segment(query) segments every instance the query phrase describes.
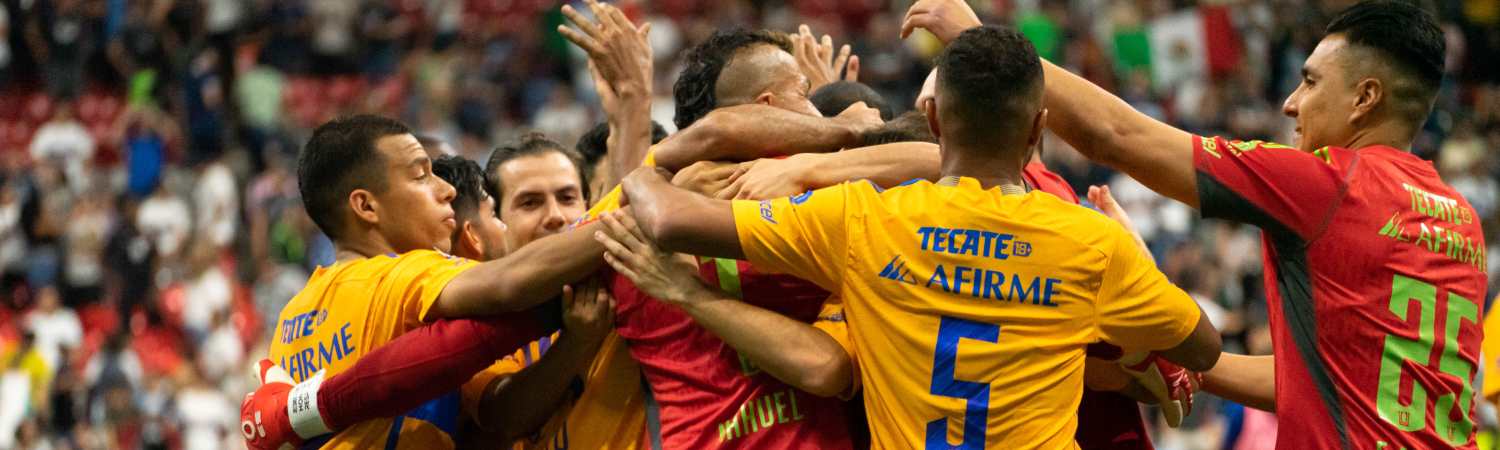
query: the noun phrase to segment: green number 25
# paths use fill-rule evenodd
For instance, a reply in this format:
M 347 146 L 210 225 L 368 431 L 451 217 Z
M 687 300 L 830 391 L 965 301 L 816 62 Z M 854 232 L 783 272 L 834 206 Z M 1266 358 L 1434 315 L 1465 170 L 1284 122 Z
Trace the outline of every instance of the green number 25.
M 1402 369 L 1404 360 L 1420 366 L 1429 364 L 1434 345 L 1437 299 L 1437 288 L 1431 284 L 1395 274 L 1389 308 L 1398 319 L 1408 320 L 1411 300 L 1416 300 L 1420 308 L 1419 340 L 1412 340 L 1396 335 L 1386 335 L 1380 368 L 1377 407 L 1380 417 L 1403 431 L 1412 432 L 1425 429 L 1428 389 L 1413 379 L 1411 383 L 1411 404 L 1402 404 L 1399 397 L 1404 376 Z M 1462 393 L 1447 392 L 1436 398 L 1433 427 L 1449 444 L 1457 446 L 1467 442 L 1474 425 L 1469 413 L 1473 399 L 1472 376 L 1474 365 L 1460 357 L 1458 339 L 1461 322 L 1477 323 L 1478 308 L 1475 302 L 1448 292 L 1446 327 L 1444 331 L 1442 351 L 1438 364 L 1439 371 L 1457 378 L 1462 382 Z M 1456 405 L 1459 422 L 1451 420 Z

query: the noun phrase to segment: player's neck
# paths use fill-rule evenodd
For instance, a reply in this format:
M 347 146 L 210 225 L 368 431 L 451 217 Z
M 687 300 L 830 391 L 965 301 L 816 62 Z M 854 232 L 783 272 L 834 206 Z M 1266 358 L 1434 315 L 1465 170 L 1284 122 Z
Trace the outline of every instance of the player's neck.
M 385 254 L 399 253 L 382 237 L 372 230 L 365 230 L 366 236 L 354 239 L 341 239 L 334 242 L 336 262 L 342 262 L 367 258 L 378 255 Z
M 1345 148 L 1355 150 L 1375 146 L 1385 146 L 1408 152 L 1410 152 L 1413 139 L 1413 133 L 1391 126 L 1379 126 L 1358 130 L 1351 138 Z
M 977 180 L 983 189 L 1000 188 L 1004 190 L 1013 190 L 1018 187 L 1024 192 L 1025 183 L 1022 174 L 1022 165 L 1008 158 L 986 157 L 972 157 L 975 152 L 959 151 L 949 151 L 945 148 L 942 153 L 941 170 L 942 177 L 965 177 Z

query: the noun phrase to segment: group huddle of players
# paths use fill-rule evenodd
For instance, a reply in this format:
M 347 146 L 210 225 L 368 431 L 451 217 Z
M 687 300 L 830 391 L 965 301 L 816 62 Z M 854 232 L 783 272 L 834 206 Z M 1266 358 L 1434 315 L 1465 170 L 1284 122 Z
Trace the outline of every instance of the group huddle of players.
M 946 45 L 912 111 L 885 122 L 856 82 L 858 57 L 803 28 L 797 32 L 719 31 L 692 49 L 674 87 L 676 134 L 663 137 L 650 121 L 652 65 L 648 24 L 638 26 L 616 7 L 589 1 L 590 17 L 565 5 L 563 35 L 586 52 L 608 122 L 579 142 L 607 156 L 594 163 L 539 135 L 495 150 L 485 165 L 442 153 L 395 120 L 368 115 L 334 119 L 315 130 L 298 160 L 300 192 L 310 218 L 336 243 L 337 263 L 317 270 L 279 317 L 259 389 L 244 398 L 241 430 L 251 448 L 546 448 L 550 449 L 1151 448 L 1136 401 L 1159 404 L 1174 427 L 1191 409 L 1192 393 L 1201 389 L 1279 416 L 1278 449 L 1397 449 L 1474 448 L 1475 391 L 1486 285 L 1483 237 L 1472 207 L 1408 149 L 1431 109 L 1443 73 L 1444 39 L 1430 14 L 1400 1 L 1368 0 L 1351 6 L 1332 21 L 1282 110 L 1297 123 L 1296 146 L 1192 135 L 1150 118 L 1090 82 L 1039 58 L 1029 40 L 1011 28 L 982 24 L 963 0 L 918 0 L 906 14 L 902 35 L 925 28 Z M 1193 300 L 1164 277 L 1106 188 L 1091 188 L 1085 203 L 1036 155 L 1045 129 L 1085 154 L 1210 217 L 1253 224 L 1264 232 L 1265 276 L 1275 356 L 1222 354 L 1219 334 Z

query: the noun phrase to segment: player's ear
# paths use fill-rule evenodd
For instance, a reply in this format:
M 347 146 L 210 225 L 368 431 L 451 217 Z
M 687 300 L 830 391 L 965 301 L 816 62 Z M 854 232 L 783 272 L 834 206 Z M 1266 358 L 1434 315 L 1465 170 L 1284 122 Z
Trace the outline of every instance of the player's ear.
M 935 140 L 941 141 L 941 132 L 938 120 L 938 113 L 936 107 L 936 103 L 935 99 L 928 99 L 921 105 L 930 130 Z
M 1350 124 L 1358 124 L 1370 118 L 1383 99 L 1384 91 L 1383 83 L 1377 78 L 1369 77 L 1361 80 L 1354 87 L 1353 107 L 1349 119 Z
M 373 194 L 369 191 L 362 189 L 356 189 L 350 192 L 348 199 L 348 203 L 357 221 L 375 225 L 379 223 L 379 215 L 377 211 L 379 207 L 378 203 Z
M 761 92 L 755 99 L 755 103 L 765 105 L 772 105 L 774 98 L 774 94 L 767 92 Z
M 460 247 L 453 250 L 458 253 L 459 248 L 463 248 L 470 252 L 471 255 L 485 255 L 484 243 L 480 238 L 473 221 L 464 221 L 461 230 L 459 242 L 457 243 Z
M 1042 108 L 1034 117 L 1031 130 L 1027 142 L 1028 148 L 1034 148 L 1040 144 L 1045 128 L 1048 111 L 1046 108 Z

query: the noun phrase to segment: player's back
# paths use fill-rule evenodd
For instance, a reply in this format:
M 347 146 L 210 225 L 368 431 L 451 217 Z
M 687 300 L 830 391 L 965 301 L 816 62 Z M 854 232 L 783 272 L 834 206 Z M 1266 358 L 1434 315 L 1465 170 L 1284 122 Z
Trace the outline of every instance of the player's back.
M 1482 339 L 1481 310 L 1486 297 L 1485 246 L 1477 214 L 1461 196 L 1443 182 L 1431 164 L 1405 152 L 1386 147 L 1369 147 L 1356 151 L 1332 147 L 1316 153 L 1341 179 L 1343 194 L 1326 216 L 1326 225 L 1309 233 L 1266 228 L 1268 285 L 1273 274 L 1277 285 L 1269 287 L 1271 313 L 1283 319 L 1272 323 L 1277 355 L 1278 413 L 1297 420 L 1282 420 L 1279 448 L 1367 448 L 1414 449 L 1472 445 L 1474 398 L 1473 380 Z
M 318 268 L 310 277 L 305 287 L 282 309 L 272 340 L 270 358 L 287 370 L 294 380 L 299 382 L 314 376 L 322 369 L 330 377 L 347 370 L 363 355 L 408 331 L 421 326 L 423 316 L 447 282 L 475 263 L 425 249 L 398 255 L 392 254 L 336 263 L 332 266 Z M 403 416 L 364 422 L 313 442 L 327 448 L 451 448 L 461 404 L 459 393 L 454 392 L 431 401 Z
M 858 351 L 873 441 L 877 448 L 910 448 L 963 442 L 964 448 L 1075 448 L 1076 409 L 1083 388 L 1084 346 L 1103 339 L 1135 350 L 1169 348 L 1181 342 L 1195 326 L 1200 312 L 1186 294 L 1169 285 L 1122 228 L 1098 213 L 1046 194 L 1002 195 L 999 189 L 982 190 L 976 180 L 964 178 L 954 187 L 919 181 L 881 192 L 868 183 L 851 183 L 771 202 L 736 202 L 735 209 L 742 247 L 751 261 L 811 279 L 843 295 L 854 348 Z

